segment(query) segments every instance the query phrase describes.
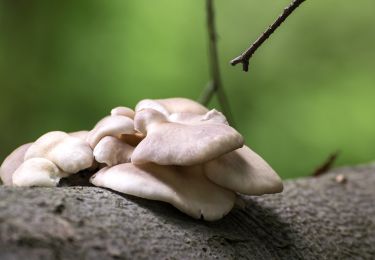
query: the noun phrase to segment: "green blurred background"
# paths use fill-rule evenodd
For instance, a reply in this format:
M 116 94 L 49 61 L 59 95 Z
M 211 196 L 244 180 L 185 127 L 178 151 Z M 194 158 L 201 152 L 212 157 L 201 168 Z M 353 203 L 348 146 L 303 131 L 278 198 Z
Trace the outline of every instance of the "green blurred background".
M 123 105 L 133 107 L 139 99 L 181 96 L 196 99 L 208 80 L 207 37 L 205 22 L 205 1 L 171 0 L 93 0 L 87 1 L 67 0 L 61 1 L 39 0 L 0 0 L 0 161 L 20 144 L 34 140 L 47 131 L 55 130 L 72 131 L 90 128 L 114 106 Z M 249 74 L 242 72 L 240 67 L 231 67 L 228 62 L 243 51 L 280 13 L 290 0 L 267 1 L 251 0 L 216 0 L 217 27 L 220 38 L 219 47 L 223 80 L 239 131 L 244 134 L 247 144 L 260 154 L 286 179 L 308 175 L 334 151 L 342 151 L 336 165 L 364 163 L 375 159 L 375 0 L 363 0 L 355 2 L 307 0 L 254 56 Z M 217 106 L 214 100 L 211 107 Z

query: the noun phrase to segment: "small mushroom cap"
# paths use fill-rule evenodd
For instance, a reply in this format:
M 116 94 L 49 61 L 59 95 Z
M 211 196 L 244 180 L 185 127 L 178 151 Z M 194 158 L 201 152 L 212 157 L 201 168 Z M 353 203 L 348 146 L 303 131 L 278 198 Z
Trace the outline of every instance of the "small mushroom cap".
M 67 173 L 76 173 L 81 170 L 86 169 L 92 166 L 94 160 L 92 150 L 87 142 L 75 137 L 72 137 L 67 133 L 59 131 L 53 131 L 42 136 L 38 139 L 30 146 L 25 155 L 25 160 L 33 158 L 44 158 L 49 160 L 58 166 L 63 171 Z
M 183 98 L 170 98 L 166 99 L 154 99 L 156 100 L 146 99 L 141 101 L 137 104 L 135 108 L 136 112 L 147 108 L 154 109 L 162 113 L 167 116 L 173 113 L 187 113 L 204 114 L 208 112 L 208 109 L 199 103 L 189 99 Z
M 229 125 L 227 120 L 225 116 L 220 112 L 215 109 L 211 110 L 205 114 L 185 113 L 174 113 L 167 117 L 170 122 L 172 122 L 184 124 L 191 124 L 191 125 L 195 124 L 210 123 L 225 124 Z
M 87 137 L 89 133 L 89 131 L 83 130 L 82 131 L 72 132 L 68 133 L 70 136 L 78 138 L 82 140 L 83 141 L 87 142 Z M 86 170 L 92 171 L 96 170 L 98 168 L 98 164 L 95 160 L 89 169 Z
M 129 117 L 117 115 L 108 116 L 99 121 L 94 128 L 94 129 L 90 131 L 87 137 L 87 140 L 93 149 L 103 137 L 107 136 L 120 137 L 121 134 L 131 134 L 135 133 L 133 120 Z
M 70 136 L 78 138 L 84 141 L 86 141 L 89 131 L 84 130 L 80 131 L 72 132 L 68 133 Z
M 145 135 L 147 134 L 147 129 L 151 127 L 154 124 L 158 124 L 166 122 L 168 122 L 167 117 L 162 113 L 156 110 L 152 109 L 144 109 L 136 113 L 134 120 L 134 128 L 139 132 Z
M 162 165 L 186 165 L 184 166 L 194 165 L 206 162 L 241 147 L 244 142 L 243 138 L 236 130 L 229 126 L 224 124 L 210 124 L 206 123 L 190 125 L 176 123 L 155 119 L 150 124 L 148 120 L 144 120 L 139 124 L 147 130 L 147 135 L 138 145 L 134 150 L 131 161 L 135 164 L 143 164 L 151 162 Z M 143 114 L 139 119 L 148 118 L 158 118 L 154 115 L 159 113 L 161 119 L 164 115 L 152 109 L 146 109 L 139 112 Z M 135 125 L 138 126 L 138 113 L 136 114 L 135 121 Z M 142 128 L 137 130 L 144 131 Z
M 13 186 L 39 186 L 52 187 L 57 185 L 61 177 L 66 177 L 67 175 L 60 170 L 55 164 L 48 160 L 43 158 L 34 158 L 24 161 L 19 168 L 14 172 L 13 177 Z
M 19 147 L 15 150 L 9 155 L 6 158 L 3 162 L 0 168 L 0 177 L 5 186 L 11 186 L 12 184 L 12 176 L 16 169 L 24 162 L 24 158 L 25 154 L 28 149 L 32 144 L 33 143 L 28 143 Z
M 102 138 L 93 151 L 94 155 L 96 161 L 100 163 L 104 163 L 109 166 L 130 162 L 130 158 L 134 148 L 128 144 L 116 138 L 111 136 L 106 137 Z
M 145 165 L 140 167 L 129 163 L 104 168 L 94 175 L 90 181 L 96 186 L 105 187 L 123 193 L 136 196 L 147 199 L 163 201 L 171 204 L 181 211 L 195 218 L 204 218 L 204 220 L 213 221 L 221 218 L 231 210 L 235 201 L 235 193 L 225 189 L 209 181 L 202 172 L 201 166 L 185 167 L 162 166 L 153 164 Z
M 241 193 L 249 195 L 258 195 L 281 192 L 283 189 L 282 181 L 275 171 L 257 154 L 248 147 L 245 146 L 230 153 L 226 154 L 221 157 L 208 162 L 203 165 L 206 176 L 213 182 L 225 188 Z
M 167 116 L 170 114 L 166 108 L 161 104 L 155 100 L 148 99 L 144 99 L 137 103 L 135 110 L 136 114 L 140 111 L 146 109 L 152 109 L 158 111 L 164 115 Z
M 114 108 L 111 111 L 111 115 L 114 116 L 118 115 L 120 116 L 124 116 L 128 117 L 132 119 L 134 118 L 135 114 L 134 110 L 131 109 L 127 107 L 123 107 L 122 106 Z
M 184 98 L 169 98 L 165 99 L 160 99 L 154 100 L 159 103 L 165 107 L 169 113 L 180 113 L 185 112 L 189 113 L 204 114 L 208 112 L 208 109 L 199 103 L 190 99 Z

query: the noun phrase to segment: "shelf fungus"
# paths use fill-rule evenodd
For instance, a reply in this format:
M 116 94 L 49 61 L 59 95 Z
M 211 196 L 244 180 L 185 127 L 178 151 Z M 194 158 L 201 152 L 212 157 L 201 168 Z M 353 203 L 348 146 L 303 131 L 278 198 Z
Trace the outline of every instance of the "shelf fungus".
M 191 217 L 211 221 L 218 220 L 230 212 L 236 202 L 238 194 L 251 195 L 258 195 L 281 192 L 283 188 L 282 181 L 274 170 L 258 155 L 245 145 L 242 135 L 229 125 L 224 115 L 215 109 L 209 110 L 197 102 L 183 98 L 173 98 L 169 99 L 143 100 L 136 105 L 135 110 L 125 107 L 117 107 L 111 110 L 110 114 L 98 122 L 91 131 L 77 131 L 69 134 L 57 131 L 45 134 L 34 142 L 21 146 L 9 155 L 0 167 L 0 177 L 5 185 L 14 186 L 56 186 L 61 179 L 89 168 L 97 172 L 89 179 L 93 185 L 110 189 L 119 192 L 147 199 L 167 202 Z
M 92 150 L 87 142 L 83 140 L 84 131 L 70 134 L 59 131 L 53 131 L 43 135 L 34 142 L 23 145 L 18 148 L 7 157 L 0 168 L 0 176 L 4 184 L 10 186 L 56 186 L 59 182 L 61 178 L 77 173 L 82 170 L 89 168 L 94 164 L 94 159 Z

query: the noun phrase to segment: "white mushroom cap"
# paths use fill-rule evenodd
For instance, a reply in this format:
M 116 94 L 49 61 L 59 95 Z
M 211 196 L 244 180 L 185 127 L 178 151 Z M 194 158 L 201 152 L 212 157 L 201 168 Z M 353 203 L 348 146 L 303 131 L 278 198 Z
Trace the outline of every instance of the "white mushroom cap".
M 147 135 L 138 145 L 134 150 L 131 161 L 135 164 L 144 164 L 150 162 L 162 165 L 194 165 L 206 162 L 241 147 L 244 142 L 243 138 L 236 130 L 229 126 L 224 124 L 206 123 L 190 125 L 176 123 L 165 121 L 165 117 L 160 113 L 151 109 L 147 109 L 137 112 L 134 120 L 136 128 L 141 132 L 146 131 Z
M 11 186 L 12 184 L 12 176 L 15 170 L 24 162 L 24 158 L 25 154 L 28 149 L 32 144 L 33 143 L 28 143 L 19 147 L 6 157 L 2 164 L 0 168 L 0 177 L 5 186 Z
M 109 166 L 117 165 L 118 164 L 130 162 L 130 158 L 134 148 L 128 144 L 112 136 L 108 136 L 101 139 L 99 143 L 95 146 L 94 153 L 95 160 L 100 163 L 104 163 Z
M 70 136 L 78 138 L 82 140 L 86 141 L 89 131 L 84 130 L 80 131 L 72 132 L 68 133 Z
M 137 112 L 143 109 L 153 109 L 158 111 L 162 113 L 167 116 L 172 113 L 186 113 L 205 114 L 209 110 L 199 103 L 189 99 L 185 98 L 169 98 L 167 99 L 154 99 L 156 100 L 147 99 L 140 101 L 136 106 L 135 111 Z
M 165 115 L 158 111 L 153 109 L 142 109 L 142 110 L 136 113 L 134 120 L 134 128 L 139 132 L 145 135 L 147 134 L 147 129 L 152 127 L 153 124 L 158 124 L 168 122 L 167 118 Z
M 99 121 L 96 125 L 93 130 L 90 131 L 88 135 L 87 140 L 93 149 L 97 144 L 103 137 L 108 136 L 120 137 L 121 134 L 131 134 L 135 133 L 133 120 L 131 118 L 124 116 L 115 115 L 111 116 L 108 116 Z
M 68 133 L 70 136 L 78 138 L 82 140 L 83 141 L 87 142 L 87 137 L 89 133 L 89 131 L 83 130 L 81 131 L 72 132 Z M 97 169 L 99 165 L 98 164 L 95 160 L 89 169 L 86 170 L 92 171 Z
M 59 181 L 62 177 L 68 176 L 58 168 L 55 164 L 48 160 L 43 158 L 33 158 L 28 160 L 27 160 L 21 164 L 19 168 L 14 172 L 13 177 L 13 186 L 39 186 L 52 187 L 57 185 Z
M 175 167 L 150 164 L 141 167 L 128 163 L 114 166 L 110 168 L 104 168 L 94 175 L 90 181 L 96 186 L 105 187 L 123 193 L 153 200 L 163 201 L 171 204 L 181 211 L 195 218 L 204 218 L 204 220 L 213 221 L 221 218 L 231 210 L 235 201 L 235 193 L 225 189 L 209 181 L 202 172 L 201 166 L 187 167 Z
M 171 122 L 179 123 L 184 124 L 197 124 L 208 123 L 227 124 L 228 126 L 228 122 L 225 116 L 220 112 L 215 109 L 211 110 L 205 114 L 185 113 L 174 113 L 168 116 L 168 120 Z
M 127 107 L 120 107 L 122 106 L 114 108 L 111 111 L 111 115 L 114 116 L 118 115 L 123 116 L 125 116 L 133 119 L 135 115 L 135 114 L 134 110 L 131 109 Z
M 166 108 L 158 102 L 155 100 L 148 99 L 144 99 L 137 103 L 135 110 L 136 114 L 140 111 L 146 109 L 152 109 L 158 111 L 164 115 L 167 116 L 170 114 Z
M 81 170 L 89 168 L 93 163 L 93 153 L 88 143 L 78 138 L 69 136 L 67 133 L 59 131 L 53 131 L 55 132 L 50 132 L 42 136 L 38 139 L 30 146 L 25 155 L 25 161 L 32 158 L 44 158 L 49 160 L 58 166 L 63 171 L 67 173 L 76 173 Z
M 226 154 L 221 157 L 208 162 L 203 165 L 206 176 L 213 182 L 228 189 L 249 195 L 259 195 L 271 193 L 277 193 L 283 191 L 283 185 L 281 179 L 273 169 L 257 154 L 248 147 L 245 146 L 230 153 Z

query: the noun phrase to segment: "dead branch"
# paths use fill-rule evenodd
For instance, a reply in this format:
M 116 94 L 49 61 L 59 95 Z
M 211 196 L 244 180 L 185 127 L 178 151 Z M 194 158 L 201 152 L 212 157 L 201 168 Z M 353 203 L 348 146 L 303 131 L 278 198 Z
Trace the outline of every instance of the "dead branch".
M 248 71 L 249 65 L 249 61 L 253 55 L 257 50 L 274 32 L 289 16 L 290 15 L 306 0 L 294 0 L 289 6 L 285 8 L 282 14 L 277 18 L 273 24 L 268 27 L 268 28 L 247 50 L 237 57 L 231 60 L 230 63 L 234 66 L 239 63 L 242 63 L 243 69 L 243 71 Z
M 311 175 L 311 176 L 318 177 L 328 172 L 333 166 L 333 165 L 337 159 L 340 153 L 341 152 L 337 151 L 333 153 L 332 153 L 321 165 L 317 167 Z

